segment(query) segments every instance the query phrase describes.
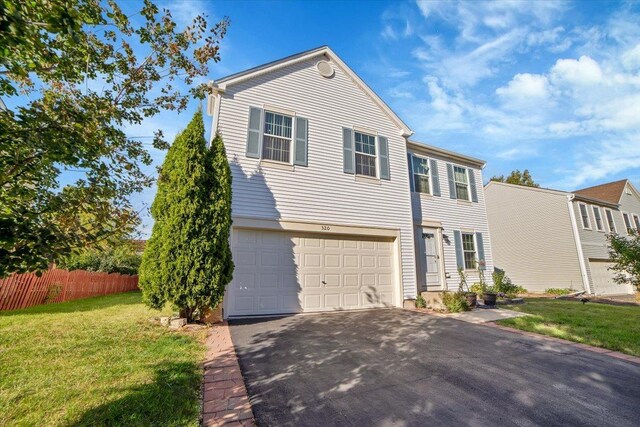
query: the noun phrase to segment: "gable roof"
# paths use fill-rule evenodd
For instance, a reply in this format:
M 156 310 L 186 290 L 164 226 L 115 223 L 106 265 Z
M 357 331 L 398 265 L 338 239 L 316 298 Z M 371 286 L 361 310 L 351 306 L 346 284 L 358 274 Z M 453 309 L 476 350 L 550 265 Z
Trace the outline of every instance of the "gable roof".
M 486 190 L 492 186 L 504 186 L 524 191 L 535 191 L 565 196 L 570 198 L 570 200 L 576 200 L 588 203 L 595 204 L 615 209 L 619 206 L 618 202 L 611 202 L 601 199 L 584 195 L 577 194 L 576 192 L 569 192 L 549 188 L 533 187 L 525 186 L 516 184 L 512 184 L 496 181 L 490 181 L 484 186 L 485 190 Z
M 449 158 L 452 160 L 470 164 L 476 167 L 483 168 L 487 163 L 483 160 L 448 150 L 430 145 L 420 142 L 411 140 L 407 140 L 407 145 L 409 148 L 429 154 L 430 153 L 434 153 L 441 156 Z
M 391 108 L 352 70 L 327 46 L 321 46 L 274 61 L 264 64 L 212 81 L 210 84 L 215 91 L 224 92 L 228 87 L 267 73 L 319 56 L 323 55 L 329 58 L 367 94 L 372 100 L 376 104 L 384 111 L 400 130 L 403 136 L 408 137 L 414 133 Z
M 577 195 L 605 201 L 611 203 L 618 204 L 628 182 L 627 178 L 619 181 L 612 182 L 577 190 L 573 193 Z

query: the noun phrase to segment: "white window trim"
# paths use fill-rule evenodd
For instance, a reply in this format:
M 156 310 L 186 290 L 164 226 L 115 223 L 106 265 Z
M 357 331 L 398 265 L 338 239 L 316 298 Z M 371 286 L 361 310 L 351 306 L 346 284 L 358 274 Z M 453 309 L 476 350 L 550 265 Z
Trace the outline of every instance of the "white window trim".
M 354 126 L 352 126 L 353 150 L 353 155 L 354 177 L 363 177 L 372 180 L 380 181 L 380 175 L 379 136 L 378 132 L 372 130 Z M 375 176 L 366 175 L 357 173 L 356 154 L 364 155 L 375 158 L 375 162 L 376 172 Z M 376 152 L 375 156 L 367 153 L 357 152 L 356 146 L 355 135 L 356 132 L 365 135 L 374 137 L 374 145 Z
M 629 230 L 633 228 L 633 225 L 631 221 L 632 219 L 629 213 L 627 212 L 621 212 L 623 220 L 623 224 L 627 235 L 630 235 Z M 629 227 L 624 219 L 624 216 L 627 215 L 627 217 L 629 220 Z
M 260 161 L 287 165 L 293 165 L 293 160 L 295 145 L 295 135 L 296 127 L 295 113 L 290 111 L 271 106 L 263 105 L 261 121 L 261 130 L 260 153 Z M 264 140 L 265 136 L 268 136 L 281 139 L 289 139 L 289 158 L 287 162 L 283 162 L 276 160 L 264 158 L 264 154 L 263 150 L 264 146 Z M 276 114 L 278 115 L 291 117 L 292 121 L 291 128 L 291 137 L 289 138 L 276 135 L 268 134 L 264 131 L 266 120 L 266 114 L 269 113 Z
M 584 203 L 578 203 L 578 210 L 579 216 L 581 223 L 583 229 L 587 230 L 591 230 L 591 219 L 589 215 L 589 211 L 588 206 Z M 584 221 L 582 214 L 581 206 L 584 206 L 586 214 L 588 224 L 585 226 Z
M 456 190 L 456 200 L 461 201 L 473 202 L 472 201 L 469 173 L 470 173 L 470 168 L 464 166 L 451 163 L 453 171 L 454 185 L 454 189 L 455 187 L 456 182 L 455 175 L 455 169 L 456 167 L 461 168 L 465 170 L 465 175 L 466 179 L 468 199 L 462 199 L 458 197 L 457 187 Z
M 617 233 L 617 229 L 615 223 L 615 219 L 613 215 L 613 211 L 610 209 L 605 209 L 605 216 L 607 224 L 607 228 L 608 228 L 610 233 Z M 613 225 L 613 229 L 611 229 L 611 225 L 609 222 L 608 215 L 607 217 L 607 213 L 608 211 L 611 215 L 611 217 Z
M 433 185 L 431 173 L 431 169 L 430 158 L 412 153 L 410 153 L 411 157 L 411 179 L 414 180 L 412 184 L 413 192 L 425 196 L 433 196 Z M 429 172 L 426 176 L 429 178 L 429 193 L 420 192 L 416 190 L 414 176 L 416 173 L 413 168 L 413 159 L 414 157 L 426 160 Z M 418 175 L 425 176 L 424 174 L 416 174 Z
M 632 214 L 633 224 L 638 232 L 640 232 L 640 215 L 636 214 Z
M 597 231 L 601 232 L 605 232 L 604 221 L 604 219 L 602 215 L 602 212 L 599 206 L 592 205 L 592 211 L 593 209 L 595 227 Z M 601 228 L 598 228 L 598 224 L 597 220 L 596 211 L 597 211 L 600 218 Z

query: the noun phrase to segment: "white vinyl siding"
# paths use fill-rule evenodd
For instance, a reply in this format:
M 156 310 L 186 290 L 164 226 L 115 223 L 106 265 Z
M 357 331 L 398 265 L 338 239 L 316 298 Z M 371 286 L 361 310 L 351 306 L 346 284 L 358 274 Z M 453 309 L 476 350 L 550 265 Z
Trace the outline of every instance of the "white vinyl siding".
M 604 231 L 604 228 L 601 213 L 600 208 L 596 206 L 592 206 L 596 228 L 599 231 Z
M 605 215 L 606 215 L 609 232 L 613 233 L 617 232 L 615 223 L 612 211 L 609 209 L 605 209 Z
M 320 76 L 316 70 L 316 58 L 279 69 L 229 87 L 220 99 L 218 129 L 223 138 L 233 177 L 233 193 L 232 212 L 234 217 L 247 217 L 277 220 L 310 221 L 325 224 L 394 228 L 400 231 L 400 271 L 405 298 L 414 298 L 416 291 L 415 260 L 405 141 L 397 126 L 335 62 L 331 61 L 336 74 L 330 79 Z M 308 120 L 307 143 L 308 167 L 295 167 L 293 171 L 261 165 L 259 160 L 245 156 L 249 107 L 266 104 L 291 111 Z M 388 137 L 388 156 L 391 180 L 382 180 L 376 185 L 354 179 L 353 175 L 344 173 L 343 148 L 343 127 L 355 124 Z
M 414 191 L 420 193 L 431 194 L 430 179 L 429 160 L 425 158 L 417 156 L 412 156 L 412 166 L 414 185 Z
M 412 209 L 416 225 L 426 221 L 435 221 L 442 224 L 442 244 L 444 276 L 443 290 L 457 290 L 459 286 L 459 280 L 454 237 L 454 230 L 473 230 L 482 234 L 486 272 L 492 272 L 493 268 L 492 248 L 486 209 L 484 192 L 481 186 L 477 187 L 478 203 L 461 203 L 455 198 L 450 198 L 446 163 L 452 163 L 453 159 L 444 156 L 427 150 L 420 150 L 410 147 L 409 152 L 415 157 L 423 156 L 438 162 L 437 175 L 440 183 L 441 197 L 423 197 L 420 193 L 412 192 Z M 463 165 L 469 173 L 474 173 L 477 184 L 483 182 L 481 169 L 472 165 Z M 478 275 L 477 270 L 470 270 L 468 276 L 470 283 L 478 281 Z M 433 190 L 433 178 L 431 184 Z M 476 252 L 478 246 L 476 241 Z
M 454 179 L 457 199 L 470 201 L 469 180 L 467 174 L 467 169 L 459 166 L 453 166 L 454 175 Z
M 355 157 L 356 175 L 363 175 L 371 177 L 376 177 L 376 136 L 370 135 L 355 131 L 354 133 L 355 143 Z
M 579 207 L 582 226 L 582 228 L 587 229 L 591 229 L 590 220 L 587 207 L 584 203 L 579 203 Z
M 567 193 L 538 189 L 494 182 L 490 182 L 484 191 L 491 234 L 491 241 L 493 253 L 493 262 L 496 268 L 502 269 L 515 283 L 524 287 L 531 292 L 543 292 L 548 288 L 569 288 L 577 290 L 584 290 L 577 248 L 571 219 Z M 579 217 L 577 219 L 578 229 L 582 230 Z M 603 237 L 603 233 L 590 233 Z

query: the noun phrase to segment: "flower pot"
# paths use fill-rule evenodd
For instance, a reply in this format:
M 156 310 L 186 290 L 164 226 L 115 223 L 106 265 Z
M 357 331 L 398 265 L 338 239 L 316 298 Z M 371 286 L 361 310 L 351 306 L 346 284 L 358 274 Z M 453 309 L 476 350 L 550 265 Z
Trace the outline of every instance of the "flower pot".
M 496 304 L 497 294 L 495 293 L 484 293 L 483 295 L 484 305 L 487 306 L 495 306 Z
M 476 307 L 477 301 L 477 296 L 475 293 L 471 292 L 467 293 L 466 292 L 465 297 L 467 302 L 470 308 L 472 308 Z

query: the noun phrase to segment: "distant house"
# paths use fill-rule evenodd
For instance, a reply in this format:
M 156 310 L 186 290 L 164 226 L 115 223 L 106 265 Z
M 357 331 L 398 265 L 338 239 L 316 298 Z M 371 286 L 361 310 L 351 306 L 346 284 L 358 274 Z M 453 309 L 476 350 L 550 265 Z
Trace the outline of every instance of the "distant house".
M 629 294 L 634 292 L 632 286 L 614 283 L 605 235 L 612 233 L 628 236 L 629 230 L 640 230 L 640 193 L 627 179 L 569 192 L 521 186 L 490 181 L 485 188 L 485 193 L 495 266 L 506 271 L 513 281 L 533 292 L 541 292 L 548 288 L 569 288 L 599 295 Z
M 212 134 L 221 133 L 233 175 L 233 190 L 231 243 L 235 272 L 224 299 L 225 317 L 358 309 L 402 305 L 421 291 L 458 289 L 458 266 L 477 279 L 477 266 L 493 269 L 482 184 L 482 160 L 408 140 L 413 132 L 329 47 L 322 46 L 213 81 L 208 110 L 212 117 Z

